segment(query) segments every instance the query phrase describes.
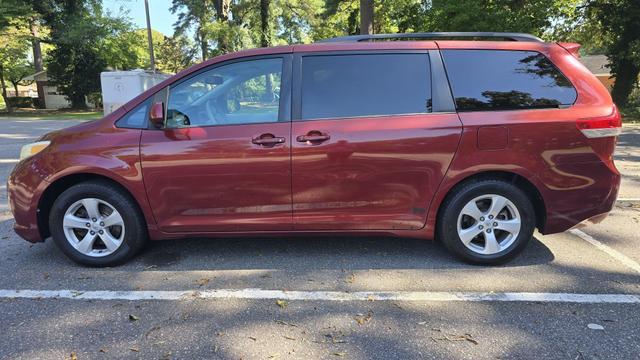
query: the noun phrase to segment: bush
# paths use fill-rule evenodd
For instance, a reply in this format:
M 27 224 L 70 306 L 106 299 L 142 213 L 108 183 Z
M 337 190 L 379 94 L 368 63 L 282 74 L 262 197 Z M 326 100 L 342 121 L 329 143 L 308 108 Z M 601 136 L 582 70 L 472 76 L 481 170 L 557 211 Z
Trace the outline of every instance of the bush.
M 619 109 L 623 116 L 623 121 L 638 122 L 640 121 L 640 86 L 636 86 L 630 95 L 626 107 Z
M 7 105 L 13 108 L 34 108 L 34 105 L 33 98 L 29 97 L 11 97 L 7 98 L 8 105 L 7 103 Z
M 87 95 L 87 99 L 89 103 L 93 105 L 93 108 L 98 109 L 102 108 L 103 106 L 102 100 L 102 96 L 101 92 L 94 92 Z

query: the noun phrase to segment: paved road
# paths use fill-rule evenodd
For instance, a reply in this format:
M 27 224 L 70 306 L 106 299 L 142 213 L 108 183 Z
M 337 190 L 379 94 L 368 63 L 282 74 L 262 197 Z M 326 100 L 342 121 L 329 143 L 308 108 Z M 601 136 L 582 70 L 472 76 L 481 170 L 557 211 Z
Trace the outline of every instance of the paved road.
M 378 238 L 351 238 L 239 239 L 219 240 L 193 239 L 152 243 L 141 256 L 126 265 L 109 269 L 90 269 L 71 264 L 50 241 L 32 246 L 13 235 L 11 216 L 5 212 L 0 221 L 0 359 L 67 358 L 163 358 L 280 359 L 297 358 L 356 359 L 379 358 L 507 358 L 636 359 L 640 350 L 640 250 L 637 231 L 640 220 L 640 198 L 640 128 L 627 127 L 618 147 L 617 163 L 624 176 L 620 197 L 632 201 L 620 201 L 606 221 L 578 232 L 544 236 L 537 234 L 522 256 L 502 267 L 474 267 L 453 260 L 438 243 L 404 239 Z M 42 133 L 74 122 L 0 120 L 0 175 L 4 179 L 15 163 L 20 145 L 38 137 Z M 10 295 L 21 289 L 43 290 L 29 298 L 23 293 L 16 299 Z M 580 303 L 580 294 L 600 294 L 588 303 Z M 551 294 L 567 293 L 563 301 L 551 301 Z M 519 297 L 536 297 L 535 301 L 502 301 Z M 148 300 L 149 296 L 164 296 L 171 300 Z M 337 301 L 342 298 L 360 296 L 359 300 Z M 219 289 L 236 289 L 238 293 L 220 292 Z M 421 297 L 421 301 L 405 301 L 411 296 Z M 476 301 L 480 295 L 491 301 Z M 2 190 L 2 204 L 7 200 Z

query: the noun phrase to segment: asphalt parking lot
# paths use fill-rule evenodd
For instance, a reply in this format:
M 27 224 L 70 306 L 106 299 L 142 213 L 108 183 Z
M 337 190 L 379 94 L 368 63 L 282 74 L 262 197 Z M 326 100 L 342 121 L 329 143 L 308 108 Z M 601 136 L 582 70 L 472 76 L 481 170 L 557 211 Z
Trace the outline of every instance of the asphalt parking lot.
M 619 200 L 610 216 L 603 223 L 575 231 L 548 236 L 537 234 L 522 256 L 501 267 L 468 266 L 450 257 L 439 243 L 405 239 L 384 238 L 200 239 L 150 243 L 141 256 L 123 266 L 105 269 L 84 268 L 68 261 L 50 241 L 32 245 L 18 238 L 12 231 L 13 221 L 7 210 L 5 180 L 17 160 L 20 146 L 49 131 L 76 123 L 75 121 L 0 120 L 0 326 L 0 359 L 127 358 L 171 359 L 198 358 L 244 359 L 308 359 L 429 358 L 502 359 L 542 358 L 577 359 L 637 359 L 640 352 L 640 192 L 640 126 L 625 126 L 616 154 L 617 168 L 624 174 Z

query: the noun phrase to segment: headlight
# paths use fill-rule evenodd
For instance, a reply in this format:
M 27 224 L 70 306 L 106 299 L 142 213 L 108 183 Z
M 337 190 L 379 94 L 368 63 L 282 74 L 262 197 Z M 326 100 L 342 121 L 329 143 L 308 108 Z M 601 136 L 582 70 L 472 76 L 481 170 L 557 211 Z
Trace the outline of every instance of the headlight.
M 37 142 L 25 145 L 21 148 L 20 156 L 20 160 L 22 160 L 38 153 L 47 147 L 50 143 L 50 141 L 40 141 L 38 142 Z

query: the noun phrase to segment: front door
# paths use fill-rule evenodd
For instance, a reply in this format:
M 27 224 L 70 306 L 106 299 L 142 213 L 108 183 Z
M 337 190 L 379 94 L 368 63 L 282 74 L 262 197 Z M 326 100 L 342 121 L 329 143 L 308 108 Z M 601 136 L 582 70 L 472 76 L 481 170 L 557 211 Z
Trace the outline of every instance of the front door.
M 449 165 L 457 147 L 461 131 L 461 123 L 454 111 L 434 111 L 432 104 L 432 87 L 429 54 L 425 51 L 402 53 L 347 53 L 296 55 L 294 68 L 301 69 L 295 74 L 296 96 L 292 126 L 292 186 L 294 225 L 295 230 L 366 230 L 419 229 L 424 226 L 429 205 Z
M 165 129 L 143 131 L 141 142 L 141 155 L 144 180 L 150 204 L 160 229 L 166 232 L 205 232 L 290 230 L 292 221 L 290 156 L 290 121 L 288 95 L 289 90 L 290 55 L 273 57 L 246 59 L 214 66 L 169 87 Z

